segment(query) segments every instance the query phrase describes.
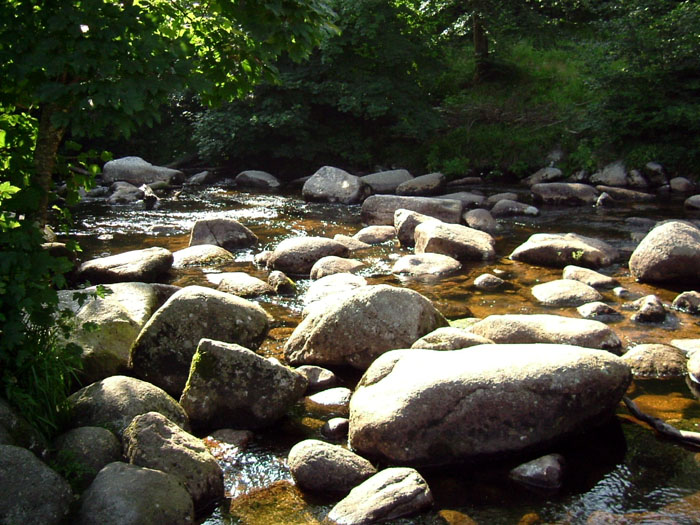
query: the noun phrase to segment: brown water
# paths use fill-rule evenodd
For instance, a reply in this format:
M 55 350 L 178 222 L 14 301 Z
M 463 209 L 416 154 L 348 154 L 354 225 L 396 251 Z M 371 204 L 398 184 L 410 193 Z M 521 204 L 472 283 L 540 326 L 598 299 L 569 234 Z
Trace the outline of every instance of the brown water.
M 568 462 L 565 488 L 555 494 L 535 493 L 509 482 L 506 474 L 511 465 L 466 466 L 423 472 L 436 496 L 435 511 L 395 523 L 475 523 L 483 524 L 550 523 L 620 523 L 607 514 L 626 515 L 627 523 L 700 523 L 700 454 L 662 440 L 627 416 L 623 406 L 616 421 L 559 447 Z M 181 286 L 196 284 L 213 286 L 207 276 L 220 271 L 243 271 L 265 280 L 266 272 L 253 264 L 253 256 L 260 250 L 273 248 L 284 238 L 301 235 L 328 236 L 353 234 L 361 228 L 360 207 L 303 203 L 298 194 L 272 195 L 211 188 L 181 195 L 179 200 L 163 199 L 160 209 L 145 212 L 138 206 L 111 207 L 98 203 L 84 203 L 76 212 L 76 234 L 85 250 L 84 259 L 152 246 L 162 246 L 174 251 L 188 246 L 190 228 L 196 220 L 215 216 L 237 219 L 256 233 L 261 241 L 257 248 L 235 252 L 235 262 L 223 266 L 173 272 L 169 282 Z M 667 200 L 654 203 L 599 210 L 591 208 L 543 209 L 540 217 L 503 220 L 504 231 L 497 239 L 498 260 L 486 263 L 467 263 L 460 272 L 444 280 L 428 282 L 402 279 L 390 273 L 394 260 L 409 252 L 390 242 L 353 254 L 368 266 L 362 273 L 370 284 L 383 283 L 411 288 L 430 298 L 448 319 L 506 313 L 553 313 L 578 317 L 574 308 L 550 308 L 539 305 L 529 291 L 534 284 L 561 278 L 561 270 L 537 267 L 509 260 L 508 254 L 535 232 L 574 232 L 606 240 L 628 255 L 646 232 L 627 218 L 644 217 L 652 219 L 683 218 L 682 201 Z M 332 414 L 309 414 L 300 404 L 289 417 L 270 430 L 259 434 L 245 451 L 221 445 L 230 500 L 204 522 L 208 524 L 319 523 L 334 502 L 299 492 L 293 485 L 285 460 L 289 448 L 302 438 L 320 438 L 319 428 Z M 686 430 L 700 431 L 700 404 L 684 380 L 647 380 L 634 383 L 629 392 L 643 410 Z M 626 347 L 634 344 L 700 338 L 699 319 L 680 312 L 671 313 L 662 325 L 641 325 L 629 321 L 629 311 L 623 320 L 612 325 Z M 264 355 L 280 357 L 284 342 L 300 320 L 307 280 L 298 280 L 299 297 L 267 297 L 258 301 L 277 321 L 259 352 Z M 662 288 L 636 283 L 623 263 L 601 270 L 614 277 L 636 297 L 653 293 L 669 304 L 682 288 Z M 504 292 L 483 292 L 472 287 L 473 279 L 484 272 L 497 273 L 510 284 Z M 358 379 L 356 371 L 338 370 L 339 375 L 349 387 Z M 512 190 L 527 195 L 523 188 L 485 187 L 477 188 L 488 194 Z M 606 290 L 605 301 L 619 309 L 624 301 Z

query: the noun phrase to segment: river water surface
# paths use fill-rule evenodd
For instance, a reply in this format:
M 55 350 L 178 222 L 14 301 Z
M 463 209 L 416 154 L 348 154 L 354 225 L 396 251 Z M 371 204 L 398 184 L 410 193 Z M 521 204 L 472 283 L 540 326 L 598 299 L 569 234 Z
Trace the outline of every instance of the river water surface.
M 656 437 L 652 431 L 630 418 L 622 405 L 615 420 L 553 450 L 566 456 L 565 485 L 557 494 L 534 492 L 508 481 L 507 473 L 512 464 L 468 465 L 423 471 L 437 501 L 433 511 L 394 523 L 509 524 L 552 523 L 700 523 L 700 454 Z M 362 228 L 359 206 L 305 203 L 293 189 L 281 194 L 252 193 L 217 187 L 184 191 L 177 198 L 165 196 L 156 210 L 144 211 L 141 205 L 111 207 L 101 202 L 85 202 L 75 211 L 76 227 L 74 231 L 84 251 L 83 260 L 159 245 L 174 251 L 188 246 L 190 229 L 196 220 L 217 217 L 233 218 L 249 227 L 261 240 L 257 248 L 235 251 L 235 262 L 213 268 L 201 268 L 173 271 L 169 283 L 181 286 L 196 284 L 212 286 L 217 272 L 242 271 L 265 280 L 268 272 L 252 263 L 256 252 L 273 248 L 284 238 L 305 235 L 332 237 L 336 234 L 352 235 Z M 503 233 L 496 237 L 497 261 L 466 263 L 460 272 L 440 281 L 426 282 L 404 279 L 390 274 L 394 260 L 409 253 L 392 241 L 352 255 L 368 266 L 360 273 L 371 283 L 410 287 L 428 297 L 448 319 L 509 313 L 550 313 L 578 317 L 576 309 L 541 307 L 529 292 L 533 285 L 561 278 L 561 270 L 538 267 L 509 260 L 507 256 L 533 233 L 579 233 L 607 241 L 624 253 L 626 259 L 647 230 L 636 217 L 650 219 L 685 218 L 681 201 L 666 197 L 657 202 L 598 209 L 587 207 L 544 209 L 539 217 L 502 219 Z M 334 501 L 302 493 L 294 486 L 285 461 L 290 447 L 304 438 L 321 438 L 320 427 L 333 415 L 309 411 L 300 403 L 284 421 L 264 432 L 259 432 L 245 450 L 222 444 L 215 451 L 224 468 L 230 499 L 203 522 L 209 524 L 280 524 L 321 522 Z M 685 379 L 635 381 L 628 392 L 642 410 L 685 430 L 700 431 L 700 404 Z M 629 321 L 631 313 L 620 309 L 624 301 L 605 290 L 603 299 L 624 314 L 624 320 L 611 324 L 626 348 L 636 344 L 700 338 L 699 318 L 674 311 L 663 324 L 643 325 Z M 255 299 L 277 321 L 258 353 L 280 358 L 283 344 L 301 319 L 303 292 L 310 284 L 304 279 L 298 281 L 299 296 Z M 684 287 L 662 288 L 634 282 L 624 262 L 601 270 L 615 278 L 636 297 L 653 293 L 669 304 Z M 484 292 L 473 288 L 473 280 L 484 272 L 496 273 L 510 283 L 506 291 Z M 488 194 L 513 190 L 527 199 L 527 189 L 482 186 L 470 187 Z M 337 370 L 342 382 L 351 388 L 359 378 L 356 371 Z

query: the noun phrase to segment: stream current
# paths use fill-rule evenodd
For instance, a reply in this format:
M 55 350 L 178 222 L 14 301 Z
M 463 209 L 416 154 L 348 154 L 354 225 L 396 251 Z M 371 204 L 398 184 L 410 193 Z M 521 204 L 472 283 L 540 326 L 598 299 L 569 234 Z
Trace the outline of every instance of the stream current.
M 555 448 L 566 458 L 565 485 L 557 494 L 534 492 L 508 481 L 507 473 L 512 464 L 463 465 L 422 471 L 437 501 L 433 511 L 392 523 L 460 524 L 609 523 L 700 524 L 700 454 L 656 437 L 652 431 L 633 420 L 621 404 L 616 420 Z M 387 284 L 412 288 L 429 298 L 448 319 L 506 313 L 549 313 L 578 317 L 575 308 L 542 307 L 529 292 L 533 285 L 561 278 L 561 269 L 543 268 L 510 260 L 507 256 L 533 233 L 578 233 L 607 241 L 625 254 L 621 262 L 600 271 L 615 278 L 636 297 L 655 293 L 666 304 L 687 287 L 666 288 L 637 283 L 629 274 L 625 260 L 648 230 L 645 219 L 686 218 L 681 200 L 664 197 L 653 203 L 631 203 L 611 208 L 540 208 L 541 216 L 501 219 L 503 230 L 496 238 L 497 260 L 486 262 L 467 262 L 459 272 L 439 281 L 408 280 L 390 273 L 396 259 L 411 252 L 391 241 L 351 255 L 367 265 L 360 273 L 371 284 Z M 276 194 L 248 192 L 217 186 L 181 192 L 178 198 L 165 196 L 156 210 L 144 211 L 142 205 L 110 206 L 101 201 L 84 201 L 75 211 L 74 235 L 83 247 L 82 260 L 155 246 L 175 251 L 188 246 L 190 227 L 199 219 L 219 217 L 235 219 L 250 228 L 260 239 L 257 247 L 234 252 L 235 262 L 215 267 L 173 270 L 167 282 L 180 286 L 197 284 L 214 287 L 216 272 L 243 271 L 265 280 L 268 271 L 253 265 L 256 252 L 273 248 L 285 238 L 304 235 L 332 237 L 336 234 L 352 235 L 362 228 L 360 207 L 303 202 L 299 191 L 290 190 Z M 228 500 L 202 523 L 266 525 L 321 522 L 335 501 L 300 492 L 294 485 L 285 458 L 293 444 L 309 437 L 321 439 L 320 426 L 333 415 L 310 412 L 300 403 L 285 420 L 258 434 L 244 450 L 222 444 L 216 453 L 224 469 Z M 685 430 L 700 431 L 700 404 L 686 379 L 634 381 L 628 392 L 642 410 Z M 604 300 L 623 313 L 623 320 L 611 324 L 626 348 L 642 343 L 669 343 L 673 340 L 700 338 L 700 318 L 671 310 L 663 324 L 638 324 L 630 321 L 631 312 L 619 308 L 625 301 L 604 290 Z M 297 280 L 299 295 L 292 297 L 272 296 L 255 299 L 276 321 L 258 354 L 282 358 L 282 346 L 300 320 L 308 279 Z M 477 290 L 472 284 L 478 274 L 496 273 L 510 284 L 504 291 L 492 292 Z M 486 185 L 469 187 L 487 195 L 512 190 L 528 200 L 528 189 Z M 336 370 L 344 385 L 352 388 L 360 376 L 356 371 Z

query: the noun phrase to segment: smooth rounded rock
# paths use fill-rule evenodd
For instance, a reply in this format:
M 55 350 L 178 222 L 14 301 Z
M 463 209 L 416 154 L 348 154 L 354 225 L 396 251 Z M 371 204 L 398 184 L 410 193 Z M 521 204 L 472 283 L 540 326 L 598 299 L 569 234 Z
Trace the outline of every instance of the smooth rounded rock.
M 611 186 L 623 187 L 627 185 L 628 180 L 626 167 L 622 161 L 618 161 L 607 165 L 600 171 L 593 174 L 590 178 L 591 184 L 601 184 Z
M 474 286 L 479 289 L 488 291 L 497 290 L 503 288 L 507 284 L 505 280 L 501 279 L 501 278 L 491 274 L 480 274 L 474 281 Z
M 602 274 L 593 270 L 573 265 L 569 265 L 563 268 L 562 278 L 579 281 L 594 288 L 613 288 L 619 284 L 614 278 Z
M 366 266 L 365 264 L 358 260 L 334 256 L 326 256 L 315 262 L 310 271 L 310 277 L 312 280 L 316 280 L 326 276 L 341 273 L 354 273 L 359 271 Z
M 700 278 L 700 229 L 687 222 L 677 221 L 668 221 L 657 226 L 643 239 L 631 255 L 629 262 L 630 273 L 638 280 L 644 282 L 657 282 L 684 281 L 697 282 Z
M 308 384 L 308 391 L 313 392 L 334 387 L 338 384 L 338 378 L 332 371 L 325 368 L 314 365 L 303 365 L 296 368 L 296 371 L 306 377 Z
M 687 365 L 687 371 L 690 379 L 696 383 L 700 383 L 700 351 L 697 351 L 692 354 L 688 360 Z
M 242 297 L 254 297 L 264 295 L 275 294 L 274 288 L 266 282 L 250 275 L 244 272 L 227 272 L 216 275 L 217 286 L 217 290 Z
M 396 188 L 395 192 L 397 195 L 414 196 L 424 196 L 433 195 L 441 190 L 444 186 L 446 182 L 446 177 L 441 173 L 437 172 L 416 177 L 402 183 Z
M 455 350 L 485 344 L 493 344 L 490 340 L 472 333 L 460 328 L 448 326 L 450 327 L 441 327 L 426 335 L 414 342 L 411 348 L 436 350 Z
M 281 186 L 281 182 L 274 176 L 267 172 L 256 170 L 246 170 L 239 173 L 234 179 L 237 186 L 251 188 L 266 189 L 270 190 L 277 189 Z
M 121 282 L 154 282 L 166 274 L 173 264 L 173 254 L 165 248 L 154 247 L 141 250 L 130 251 L 115 255 L 100 258 L 85 262 L 78 269 L 78 275 L 79 279 L 88 281 L 93 284 L 101 284 Z
M 481 208 L 470 210 L 464 214 L 464 220 L 469 227 L 478 230 L 483 231 L 492 235 L 499 233 L 502 229 L 501 225 L 499 224 L 488 210 Z
M 606 303 L 599 301 L 595 301 L 593 302 L 583 304 L 577 307 L 577 312 L 585 319 L 596 320 L 602 322 L 608 322 L 620 320 L 622 318 L 622 314 Z
M 294 295 L 297 291 L 296 283 L 281 271 L 276 270 L 269 273 L 267 282 L 274 290 L 277 294 L 284 295 Z
M 628 364 L 635 378 L 655 378 L 662 379 L 676 377 L 683 377 L 686 372 L 688 359 L 683 351 L 670 345 L 662 344 L 640 344 L 629 349 L 621 358 L 624 362 Z
M 398 186 L 403 183 L 412 180 L 413 176 L 406 169 L 397 169 L 373 173 L 361 177 L 362 182 L 366 184 L 370 187 L 373 194 L 394 194 Z
M 654 295 L 649 295 L 639 299 L 630 306 L 638 311 L 631 318 L 634 322 L 644 323 L 659 323 L 664 321 L 666 317 L 666 310 L 660 299 Z
M 102 172 L 102 178 L 105 183 L 110 183 L 116 181 L 125 181 L 138 186 L 145 184 L 149 184 L 158 181 L 165 181 L 169 183 L 182 182 L 184 179 L 184 174 L 180 171 L 164 167 L 154 165 L 139 157 L 134 156 L 130 156 L 112 160 L 105 163 Z
M 436 253 L 446 255 L 458 260 L 489 260 L 495 258 L 495 239 L 487 233 L 464 226 L 455 224 L 451 224 L 435 221 L 427 221 L 416 226 L 414 234 L 415 240 L 415 254 Z
M 432 278 L 441 278 L 452 274 L 461 269 L 462 265 L 458 260 L 446 255 L 435 253 L 419 253 L 421 254 L 406 255 L 397 260 L 392 268 L 392 273 L 410 277 L 419 278 L 423 277 Z
M 269 259 L 268 266 L 276 270 L 293 275 L 308 275 L 316 262 L 324 257 L 330 256 L 347 257 L 349 253 L 348 248 L 339 242 L 323 237 L 295 237 L 286 239 L 276 247 Z
M 213 219 L 204 219 L 196 221 L 192 228 L 190 237 L 189 246 L 202 245 L 214 245 L 219 246 L 229 251 L 256 245 L 258 241 L 257 237 L 252 231 L 242 224 L 234 219 L 222 218 L 215 218 Z
M 353 235 L 354 238 L 362 242 L 373 245 L 376 244 L 380 244 L 396 238 L 396 229 L 390 225 L 375 225 L 371 226 L 368 226 L 362 229 Z
M 523 185 L 531 186 L 542 183 L 552 182 L 563 179 L 563 172 L 559 168 L 551 167 L 546 167 L 541 169 L 521 181 Z
M 87 487 L 101 469 L 108 464 L 122 459 L 122 449 L 120 441 L 113 432 L 101 427 L 77 427 L 61 434 L 54 441 L 55 459 L 58 464 L 70 464 L 76 469 L 75 480 L 80 486 Z
M 536 207 L 519 202 L 506 199 L 501 199 L 492 207 L 491 212 L 492 216 L 497 218 L 502 217 L 527 216 L 538 216 L 540 212 Z
M 460 201 L 443 198 L 383 195 L 373 195 L 365 200 L 362 205 L 361 216 L 363 223 L 370 225 L 395 225 L 394 218 L 395 210 L 404 209 L 409 210 L 441 220 L 445 222 L 454 223 L 460 223 L 463 206 Z
M 565 462 L 564 457 L 560 454 L 549 454 L 520 465 L 509 472 L 509 478 L 525 486 L 537 489 L 554 490 L 561 488 L 563 481 L 564 468 Z
M 409 210 L 401 209 L 397 209 L 394 215 L 394 225 L 399 243 L 404 247 L 413 247 L 415 244 L 415 230 L 418 225 L 425 222 L 439 220 L 432 217 Z
M 340 416 L 346 417 L 348 414 L 350 400 L 353 392 L 347 387 L 335 387 L 329 389 L 320 391 L 305 398 L 304 405 L 309 412 L 327 414 L 331 413 Z
M 604 241 L 572 233 L 564 234 L 544 234 L 533 234 L 527 241 L 519 246 L 511 253 L 510 258 L 514 260 L 536 265 L 558 267 L 574 264 L 592 268 L 598 268 L 610 265 L 618 259 L 619 254 L 616 249 Z
M 376 473 L 376 469 L 369 461 L 354 453 L 340 446 L 309 438 L 294 445 L 288 455 L 288 462 L 292 476 L 297 484 L 302 490 L 325 493 L 347 494 L 351 489 Z
M 179 250 L 173 253 L 173 268 L 178 269 L 201 266 L 213 266 L 221 264 L 233 262 L 235 258 L 231 252 L 219 246 L 208 244 L 200 244 Z
M 328 420 L 321 428 L 321 434 L 328 439 L 335 441 L 342 441 L 347 438 L 349 426 L 349 421 L 347 418 L 339 417 L 335 417 Z
M 686 312 L 695 315 L 700 315 L 700 292 L 694 291 L 689 291 L 683 292 L 674 298 L 672 305 L 674 309 Z
M 370 195 L 372 189 L 361 178 L 350 174 L 341 169 L 329 166 L 325 166 L 321 168 L 304 183 L 302 190 L 302 194 L 305 200 L 346 204 L 355 204 L 360 203 Z
M 568 279 L 562 279 L 536 285 L 532 289 L 532 295 L 542 304 L 548 306 L 579 306 L 583 304 L 601 300 L 602 296 L 596 289 L 579 281 Z
M 594 187 L 586 184 L 572 182 L 572 183 L 555 182 L 557 183 L 544 183 L 533 185 L 531 188 L 532 196 L 534 201 L 542 204 L 559 206 L 564 205 L 572 206 L 589 205 L 595 204 L 599 196 L 599 192 Z

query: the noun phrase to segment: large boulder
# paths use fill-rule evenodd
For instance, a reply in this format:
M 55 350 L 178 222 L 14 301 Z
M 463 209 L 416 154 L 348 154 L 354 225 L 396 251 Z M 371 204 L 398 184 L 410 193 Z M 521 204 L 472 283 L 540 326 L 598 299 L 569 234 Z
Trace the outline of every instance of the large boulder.
M 75 312 L 75 328 L 71 334 L 70 341 L 79 345 L 82 349 L 82 368 L 79 375 L 85 385 L 112 376 L 127 372 L 130 348 L 143 327 L 159 305 L 159 294 L 153 285 L 145 283 L 117 283 L 105 286 L 108 293 L 103 297 L 97 296 L 94 288 L 79 291 L 82 293 L 95 294 Z M 60 292 L 63 301 L 70 301 L 76 290 Z
M 532 235 L 527 241 L 519 246 L 511 253 L 510 258 L 514 260 L 536 265 L 556 267 L 562 267 L 573 264 L 593 268 L 598 268 L 610 265 L 620 257 L 617 250 L 606 242 L 596 239 L 572 233 L 560 234 L 541 233 Z
M 361 215 L 363 223 L 370 225 L 394 225 L 394 215 L 397 209 L 404 209 L 417 212 L 449 223 L 460 223 L 463 206 L 460 201 L 442 198 L 384 195 L 373 195 L 365 200 L 362 205 Z
M 543 343 L 566 344 L 598 349 L 617 350 L 621 347 L 621 341 L 612 329 L 601 322 L 547 314 L 506 314 L 504 315 L 491 315 L 469 327 L 468 331 L 489 339 L 497 343 Z
M 361 178 L 350 174 L 341 169 L 329 166 L 325 166 L 320 169 L 304 183 L 302 194 L 305 200 L 347 204 L 354 204 L 361 203 L 371 192 L 370 186 L 363 182 Z
M 111 205 L 126 204 L 131 204 L 144 199 L 144 191 L 130 183 L 124 182 L 115 182 L 110 186 L 109 191 L 111 192 L 106 202 Z
M 27 449 L 10 445 L 0 445 L 0 521 L 3 525 L 26 524 L 60 525 L 68 513 L 72 497 L 72 491 L 67 481 L 41 461 Z
M 194 508 L 192 499 L 181 480 L 175 476 L 162 471 L 115 461 L 104 467 L 82 497 L 80 510 L 77 519 L 77 525 L 190 525 L 194 523 Z
M 331 239 L 323 237 L 294 237 L 283 240 L 275 249 L 268 260 L 268 267 L 293 275 L 309 275 L 314 264 L 320 259 L 327 256 L 348 257 L 349 249 L 343 244 Z
M 559 168 L 551 167 L 546 167 L 540 169 L 533 174 L 522 180 L 522 183 L 530 187 L 536 184 L 547 183 L 557 181 L 563 179 L 563 172 Z
M 458 260 L 489 260 L 495 258 L 495 240 L 490 234 L 461 225 L 444 223 L 437 221 L 428 221 L 418 225 L 415 229 L 414 235 L 415 239 L 415 254 L 428 253 L 436 253 L 446 255 Z
M 328 519 L 339 525 L 367 525 L 407 517 L 433 507 L 434 501 L 433 496 L 426 481 L 416 470 L 409 468 L 388 468 L 376 474 L 352 490 L 348 496 L 336 504 L 328 515 Z
M 292 476 L 299 487 L 306 491 L 347 494 L 351 489 L 376 473 L 376 468 L 367 460 L 341 446 L 335 445 L 312 439 L 307 439 L 296 444 L 290 451 L 288 457 L 288 462 Z
M 700 229 L 690 223 L 682 221 L 669 221 L 656 226 L 640 243 L 631 255 L 629 262 L 629 268 L 631 273 L 637 280 L 645 282 L 665 282 L 672 281 L 695 282 L 700 280 Z
M 141 331 L 131 350 L 130 365 L 135 376 L 158 386 L 176 398 L 180 396 L 187 380 L 192 358 L 201 339 L 205 337 L 242 345 L 249 348 L 256 348 L 267 334 L 269 326 L 268 316 L 262 308 L 255 303 L 231 294 L 199 286 L 188 286 L 175 293 L 152 317 Z
M 105 428 L 88 426 L 74 428 L 58 436 L 54 441 L 55 456 L 57 464 L 68 464 L 75 467 L 75 482 L 85 489 L 102 468 L 108 464 L 122 459 L 122 446 L 115 434 Z
M 136 186 L 161 181 L 167 182 L 169 184 L 183 182 L 185 177 L 181 171 L 153 165 L 139 157 L 130 156 L 109 161 L 104 165 L 102 173 L 102 178 L 105 183 L 110 183 L 118 181 L 125 181 Z
M 363 176 L 361 180 L 370 187 L 373 194 L 393 194 L 398 186 L 403 183 L 412 180 L 413 176 L 405 169 L 395 169 L 386 171 L 378 172 Z
M 591 184 L 622 187 L 628 185 L 627 172 L 626 167 L 622 161 L 618 161 L 605 166 L 600 172 L 594 173 L 590 178 Z
M 108 429 L 120 436 L 134 417 L 144 413 L 154 411 L 162 414 L 182 428 L 189 429 L 189 423 L 187 415 L 177 402 L 163 390 L 151 384 L 132 377 L 122 376 L 113 376 L 87 386 L 77 391 L 68 398 L 68 404 L 71 416 L 69 421 L 73 427 L 88 426 L 100 426 Z
M 436 172 L 416 177 L 401 184 L 396 188 L 396 195 L 415 196 L 422 196 L 433 195 L 442 189 L 446 182 L 446 178 L 442 173 Z
M 208 509 L 224 496 L 223 472 L 216 460 L 202 441 L 180 428 L 157 411 L 136 416 L 124 432 L 123 439 L 124 454 L 130 463 L 138 466 L 159 470 L 173 475 L 182 481 L 192 497 L 196 514 Z
M 607 352 L 566 345 L 486 345 L 448 352 L 425 350 L 400 350 L 384 354 L 373 363 L 361 379 L 351 400 L 349 442 L 352 448 L 362 455 L 392 464 L 413 465 L 439 465 L 495 457 L 500 459 L 506 455 L 541 448 L 572 434 L 602 423 L 613 414 L 631 379 L 630 369 L 619 358 Z
M 394 214 L 394 227 L 398 239 L 402 247 L 413 247 L 415 243 L 415 230 L 418 225 L 430 221 L 438 221 L 438 219 L 414 211 L 403 209 L 398 209 Z
M 322 277 L 312 282 L 303 297 L 305 308 L 302 316 L 306 316 L 317 308 L 324 309 L 326 302 L 336 302 L 340 299 L 350 296 L 359 288 L 364 287 L 368 285 L 367 280 L 361 276 L 349 273 L 338 273 Z
M 549 205 L 591 205 L 596 203 L 600 192 L 592 186 L 586 184 L 576 183 L 558 183 L 544 183 L 532 185 L 531 190 L 534 201 Z
M 194 427 L 207 430 L 231 426 L 238 428 L 254 429 L 268 426 L 286 414 L 289 408 L 304 395 L 308 382 L 303 375 L 273 359 L 266 359 L 241 346 L 202 338 L 193 359 L 188 379 L 179 403 L 188 414 Z
M 670 345 L 662 344 L 641 344 L 631 348 L 622 356 L 622 360 L 630 367 L 635 378 L 653 378 L 664 379 L 676 377 L 682 377 L 686 374 L 687 368 L 687 357 L 683 351 Z
M 366 368 L 376 357 L 390 349 L 410 347 L 417 339 L 439 327 L 447 325 L 447 321 L 435 308 L 430 301 L 415 291 L 383 285 L 360 287 L 351 295 L 339 300 L 324 302 L 324 308 L 316 309 L 299 324 L 285 344 L 284 353 L 287 360 L 292 364 L 349 365 L 362 369 Z
M 252 231 L 242 224 L 234 219 L 220 218 L 206 219 L 196 221 L 192 228 L 190 237 L 189 246 L 202 245 L 214 245 L 219 246 L 229 251 L 241 248 L 245 248 L 256 245 L 258 241 L 257 237 Z
M 154 247 L 145 249 L 130 251 L 119 254 L 91 260 L 84 263 L 79 267 L 77 274 L 79 279 L 89 281 L 93 284 L 100 284 L 122 282 L 155 282 L 170 270 L 173 263 L 173 254 L 166 248 Z

